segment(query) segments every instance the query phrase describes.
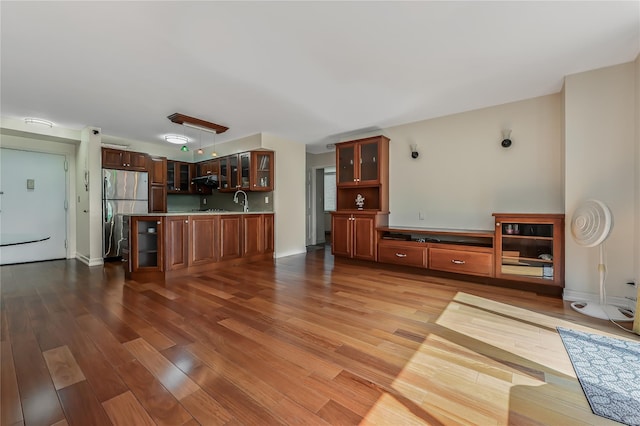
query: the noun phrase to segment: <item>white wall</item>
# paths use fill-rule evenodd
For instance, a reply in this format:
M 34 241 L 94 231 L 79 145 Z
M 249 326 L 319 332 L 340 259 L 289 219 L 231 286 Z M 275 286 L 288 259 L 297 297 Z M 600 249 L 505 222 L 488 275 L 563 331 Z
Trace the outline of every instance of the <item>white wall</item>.
M 305 149 L 304 144 L 285 140 L 270 134 L 262 134 L 262 147 L 275 151 L 275 186 L 273 194 L 273 198 L 275 217 L 275 257 L 280 257 L 306 252 L 305 239 Z
M 580 247 L 574 242 L 570 232 L 570 218 L 580 201 L 591 198 L 599 199 L 609 206 L 614 218 L 614 227 L 606 242 L 607 292 L 609 296 L 621 297 L 634 295 L 634 289 L 625 284 L 637 273 L 638 246 L 634 241 L 639 219 L 636 208 L 638 156 L 636 152 L 638 142 L 636 133 L 638 118 L 635 84 L 637 77 L 634 62 L 567 76 L 565 80 L 565 147 L 566 151 L 565 170 L 565 208 L 567 216 L 566 244 L 566 275 L 565 298 L 573 300 L 598 293 L 599 279 L 597 271 L 598 259 L 598 249 Z
M 78 218 L 77 225 L 78 245 L 77 258 L 89 266 L 103 265 L 103 259 L 102 186 L 101 151 L 101 133 L 94 134 L 94 130 L 100 132 L 100 128 L 86 127 L 81 131 L 80 140 L 76 162 L 78 173 L 76 181 L 76 189 L 78 196 Z M 85 171 L 88 171 L 88 180 L 85 180 Z
M 493 212 L 524 212 L 563 213 L 561 98 L 559 94 L 550 95 L 385 129 L 383 133 L 390 138 L 390 224 L 407 226 L 478 229 L 494 229 Z M 512 128 L 511 138 L 513 143 L 509 149 L 501 146 L 503 128 Z M 411 159 L 410 144 L 418 144 L 419 158 Z M 419 212 L 424 213 L 424 220 L 419 220 Z
M 69 206 L 67 214 L 67 238 L 68 244 L 66 258 L 73 258 L 77 249 L 76 219 L 77 215 L 76 190 L 76 151 L 79 140 L 79 132 L 61 132 L 59 129 L 55 132 L 50 133 L 47 129 L 44 134 L 29 133 L 12 130 L 17 128 L 22 128 L 23 123 L 11 123 L 13 122 L 2 120 L 2 134 L 0 137 L 0 145 L 4 148 L 20 149 L 21 150 L 54 154 L 60 154 L 65 156 L 69 167 L 66 185 L 66 192 L 68 196 Z M 11 126 L 13 129 L 10 129 L 4 126 Z M 51 134 L 60 135 L 58 136 L 52 136 Z

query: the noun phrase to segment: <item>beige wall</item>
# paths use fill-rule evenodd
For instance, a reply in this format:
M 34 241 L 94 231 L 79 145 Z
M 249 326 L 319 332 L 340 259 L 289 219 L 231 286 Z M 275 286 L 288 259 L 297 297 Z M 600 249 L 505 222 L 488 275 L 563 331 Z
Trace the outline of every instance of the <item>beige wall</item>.
M 555 94 L 385 129 L 384 134 L 390 138 L 390 221 L 391 225 L 478 229 L 494 229 L 492 212 L 537 212 L 562 213 L 564 209 L 562 179 L 561 96 Z M 509 148 L 501 148 L 502 128 L 510 128 L 513 145 Z M 410 144 L 418 144 L 419 158 L 411 159 Z M 419 213 L 423 214 L 424 220 L 419 220 Z
M 275 151 L 275 186 L 273 194 L 273 207 L 275 214 L 275 228 L 276 238 L 275 257 L 281 257 L 305 252 L 305 178 L 305 148 L 303 144 L 286 140 L 270 134 L 262 134 L 262 147 Z
M 638 143 L 636 133 L 638 117 L 635 84 L 637 77 L 634 63 L 628 63 L 568 76 L 565 80 L 565 207 L 568 225 L 566 232 L 566 279 L 565 298 L 572 300 L 587 298 L 597 300 L 599 277 L 597 270 L 599 259 L 598 249 L 581 247 L 574 242 L 570 230 L 570 219 L 575 209 L 581 201 L 591 198 L 601 200 L 610 207 L 614 219 L 614 227 L 605 243 L 607 274 L 606 286 L 608 295 L 623 299 L 634 295 L 634 289 L 624 283 L 635 277 L 638 245 L 634 241 L 639 219 L 636 208 L 638 161 L 636 151 Z
M 634 323 L 634 331 L 640 335 L 640 318 L 638 314 L 640 311 L 640 56 L 639 54 L 634 63 L 635 69 L 635 101 L 636 111 L 635 118 L 636 122 L 635 139 L 636 145 L 635 156 L 636 160 L 635 169 L 635 237 L 634 239 L 635 243 L 634 249 L 635 253 L 636 306 L 636 319 Z

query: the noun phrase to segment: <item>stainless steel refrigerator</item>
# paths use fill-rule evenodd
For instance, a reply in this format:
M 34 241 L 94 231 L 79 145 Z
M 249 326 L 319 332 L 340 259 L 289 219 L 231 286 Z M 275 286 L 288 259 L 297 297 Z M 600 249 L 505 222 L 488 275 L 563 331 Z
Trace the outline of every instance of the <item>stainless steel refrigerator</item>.
M 108 169 L 103 169 L 103 255 L 105 259 L 121 257 L 126 235 L 123 229 L 123 215 L 148 214 L 148 173 Z

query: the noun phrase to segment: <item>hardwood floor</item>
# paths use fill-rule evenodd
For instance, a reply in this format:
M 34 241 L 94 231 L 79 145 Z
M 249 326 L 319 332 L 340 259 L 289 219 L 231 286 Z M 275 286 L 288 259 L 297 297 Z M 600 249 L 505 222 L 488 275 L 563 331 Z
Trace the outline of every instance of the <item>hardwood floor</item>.
M 555 328 L 559 326 L 633 338 L 609 323 L 580 316 L 560 300 L 525 292 L 426 276 L 369 264 L 337 260 L 321 249 L 304 254 L 161 283 L 125 281 L 120 265 L 89 268 L 74 260 L 7 266 L 1 267 L 1 425 L 56 425 L 337 424 L 528 425 L 615 424 L 592 414 Z

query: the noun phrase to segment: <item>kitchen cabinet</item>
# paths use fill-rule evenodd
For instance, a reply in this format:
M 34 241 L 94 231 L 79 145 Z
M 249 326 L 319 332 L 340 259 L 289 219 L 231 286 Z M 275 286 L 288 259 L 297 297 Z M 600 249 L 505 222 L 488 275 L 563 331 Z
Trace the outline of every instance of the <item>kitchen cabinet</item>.
M 158 216 L 150 216 L 138 217 L 134 216 L 129 218 L 129 243 L 128 256 L 130 259 L 129 272 L 158 272 L 163 271 L 163 236 L 162 217 Z
M 174 194 L 190 194 L 194 193 L 192 181 L 195 173 L 195 165 L 196 164 L 178 161 L 167 161 L 167 180 L 166 178 L 167 193 Z
M 120 150 L 109 148 L 102 148 L 102 168 L 113 169 L 136 171 L 147 171 L 147 154 L 138 152 Z
M 214 176 L 218 177 L 219 173 L 219 159 L 209 160 L 197 163 L 196 164 L 196 177 L 209 176 Z M 212 194 L 212 187 L 204 184 L 200 184 L 196 183 L 193 188 L 193 192 L 202 195 L 208 195 Z
M 219 158 L 219 192 L 235 192 L 238 188 L 238 164 L 239 158 L 237 154 Z
M 188 240 L 189 232 L 188 234 L 189 220 L 188 216 L 167 216 L 165 219 L 165 235 L 164 242 L 166 254 L 165 261 L 166 270 L 169 271 L 188 267 L 188 251 L 189 247 Z
M 275 249 L 275 219 L 274 214 L 264 214 L 264 253 L 266 254 L 270 253 L 274 253 Z
M 242 222 L 241 215 L 220 215 L 220 227 L 219 238 L 220 242 L 219 253 L 219 260 L 222 261 L 238 258 L 242 256 L 241 246 L 242 238 Z
M 250 167 L 250 190 L 255 191 L 273 191 L 274 187 L 273 183 L 274 177 L 274 152 L 270 151 L 251 151 Z
M 388 214 L 375 212 L 366 212 L 350 213 L 332 212 L 332 254 L 345 257 L 376 261 L 377 259 L 377 236 L 376 227 L 381 226 L 386 226 L 388 221 Z
M 220 158 L 219 167 L 219 192 L 234 192 L 240 189 L 246 191 L 272 191 L 274 187 L 273 183 L 274 177 L 274 151 L 249 151 Z
M 389 147 L 389 139 L 383 136 L 377 136 L 368 138 L 345 142 L 336 144 L 336 182 L 337 210 L 353 210 L 357 209 L 368 210 L 388 211 L 388 192 L 389 174 L 388 169 Z M 356 204 L 356 199 L 364 198 L 362 205 Z
M 166 212 L 167 208 L 167 187 L 166 183 L 167 173 L 167 161 L 166 157 L 148 157 L 149 183 L 149 213 L 159 213 Z
M 494 213 L 495 221 L 495 274 L 498 278 L 564 287 L 564 214 L 522 214 Z
M 219 216 L 212 216 L 208 215 L 198 216 L 190 216 L 189 237 L 190 250 L 189 257 L 189 265 L 192 266 L 210 263 L 217 261 L 217 254 L 218 230 Z

